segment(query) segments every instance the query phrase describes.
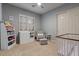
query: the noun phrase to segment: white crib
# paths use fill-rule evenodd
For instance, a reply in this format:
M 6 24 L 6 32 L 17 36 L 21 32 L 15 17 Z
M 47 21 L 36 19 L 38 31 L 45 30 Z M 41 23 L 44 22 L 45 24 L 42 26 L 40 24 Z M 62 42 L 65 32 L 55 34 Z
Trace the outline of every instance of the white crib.
M 58 49 L 58 55 L 61 56 L 79 56 L 79 34 L 72 34 L 68 33 L 66 34 L 57 36 Z

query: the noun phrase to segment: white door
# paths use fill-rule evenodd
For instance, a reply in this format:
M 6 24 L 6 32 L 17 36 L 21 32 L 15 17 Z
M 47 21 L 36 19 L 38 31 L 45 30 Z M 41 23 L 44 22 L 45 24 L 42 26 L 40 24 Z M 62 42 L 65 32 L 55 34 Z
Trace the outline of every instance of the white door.
M 66 33 L 67 32 L 66 29 L 66 21 L 67 23 L 66 17 L 67 17 L 65 13 L 61 13 L 63 14 L 59 14 L 58 17 L 58 35 L 61 35 Z

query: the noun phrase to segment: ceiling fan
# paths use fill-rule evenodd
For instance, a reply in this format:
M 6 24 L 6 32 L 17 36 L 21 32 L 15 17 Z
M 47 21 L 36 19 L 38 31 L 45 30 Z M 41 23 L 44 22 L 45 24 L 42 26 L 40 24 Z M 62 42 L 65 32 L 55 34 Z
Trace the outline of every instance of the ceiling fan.
M 33 4 L 32 7 L 39 7 L 44 8 L 43 4 L 41 3 L 35 3 L 37 4 Z

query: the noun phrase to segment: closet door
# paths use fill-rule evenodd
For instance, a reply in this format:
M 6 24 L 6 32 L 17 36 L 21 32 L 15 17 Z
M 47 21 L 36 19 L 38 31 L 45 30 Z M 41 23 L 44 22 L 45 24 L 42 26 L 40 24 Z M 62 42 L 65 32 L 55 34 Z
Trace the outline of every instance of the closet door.
M 68 33 L 68 25 L 69 27 L 68 23 L 69 25 L 68 18 L 68 13 L 66 12 L 62 12 L 64 13 L 58 14 L 58 20 L 57 18 L 58 22 L 58 35 L 62 35 L 63 34 Z
M 58 19 L 58 35 L 67 34 L 65 33 L 70 33 L 79 34 L 79 7 L 78 7 L 71 9 L 63 12 L 57 15 L 57 19 L 58 17 L 57 21 Z

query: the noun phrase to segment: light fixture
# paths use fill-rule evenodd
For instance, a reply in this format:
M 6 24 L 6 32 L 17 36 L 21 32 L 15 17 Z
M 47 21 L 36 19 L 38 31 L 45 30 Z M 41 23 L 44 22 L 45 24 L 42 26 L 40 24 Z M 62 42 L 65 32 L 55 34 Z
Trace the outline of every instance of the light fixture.
M 41 6 L 43 4 L 41 3 L 37 3 L 38 6 Z
M 44 8 L 44 4 L 40 3 L 35 3 L 37 4 L 33 4 L 32 7 L 37 7 Z

